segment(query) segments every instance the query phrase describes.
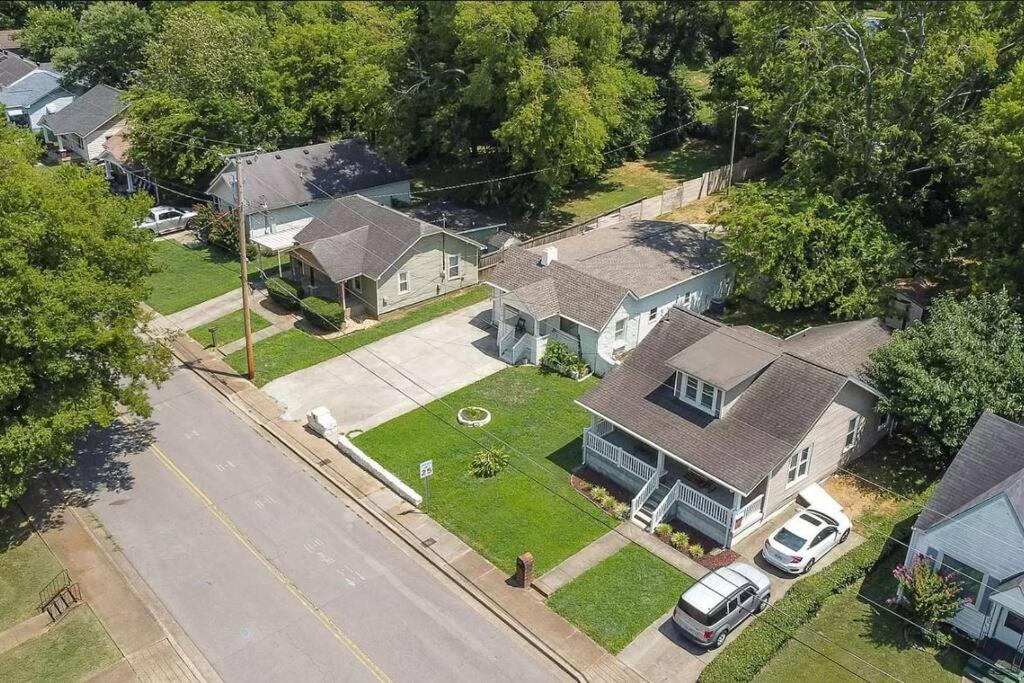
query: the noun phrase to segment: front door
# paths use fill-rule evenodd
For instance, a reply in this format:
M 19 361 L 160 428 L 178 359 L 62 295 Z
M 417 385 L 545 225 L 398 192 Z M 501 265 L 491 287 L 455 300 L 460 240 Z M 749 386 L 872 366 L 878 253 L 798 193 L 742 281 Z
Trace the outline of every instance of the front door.
M 1024 616 L 1023 616 L 1004 608 L 1002 617 L 1000 617 L 994 634 L 997 639 L 1015 650 L 1020 650 L 1024 644 Z

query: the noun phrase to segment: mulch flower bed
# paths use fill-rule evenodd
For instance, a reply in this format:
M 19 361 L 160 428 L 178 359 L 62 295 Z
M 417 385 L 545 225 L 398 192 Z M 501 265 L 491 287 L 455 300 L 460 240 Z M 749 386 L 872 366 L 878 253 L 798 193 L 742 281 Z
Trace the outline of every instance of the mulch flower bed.
M 575 471 L 571 476 L 571 486 L 597 506 L 601 507 L 600 503 L 596 501 L 590 493 L 591 489 L 597 487 L 604 488 L 612 497 L 621 502 L 628 505 L 633 496 L 629 491 L 609 478 L 592 469 L 584 467 Z

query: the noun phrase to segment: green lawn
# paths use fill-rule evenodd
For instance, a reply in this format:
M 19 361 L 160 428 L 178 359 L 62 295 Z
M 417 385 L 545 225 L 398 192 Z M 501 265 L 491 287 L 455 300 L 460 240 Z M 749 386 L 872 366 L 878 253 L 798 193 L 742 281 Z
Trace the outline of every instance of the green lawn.
M 809 327 L 841 322 L 830 316 L 827 311 L 815 309 L 799 309 L 783 311 L 775 311 L 764 305 L 743 297 L 734 297 L 727 300 L 725 314 L 718 319 L 729 325 L 748 325 L 782 338 L 788 337 Z
M 298 329 L 288 330 L 258 342 L 254 346 L 256 365 L 255 383 L 260 386 L 280 377 L 311 366 L 445 314 L 488 299 L 492 295 L 489 287 L 478 286 L 458 295 L 434 300 L 421 306 L 409 310 L 400 316 L 383 321 L 372 327 L 345 335 L 329 341 L 306 333 Z M 225 361 L 240 374 L 246 371 L 246 352 L 242 349 L 226 356 Z
M 573 623 L 598 643 L 614 654 L 620 651 L 653 622 L 671 609 L 685 590 L 694 583 L 694 579 L 676 569 L 641 547 L 630 544 L 583 574 L 551 595 L 548 600 L 549 607 Z
M 190 336 L 205 347 L 210 347 L 213 343 L 209 329 L 211 327 L 216 327 L 216 338 L 218 345 L 223 345 L 242 338 L 244 334 L 244 325 L 242 311 L 238 310 L 221 317 L 209 323 L 198 326 L 188 331 Z M 255 312 L 250 312 L 251 325 L 253 333 L 271 326 L 270 322 Z
M 220 249 L 210 246 L 191 248 L 169 240 L 156 242 L 156 261 L 161 270 L 149 279 L 153 290 L 146 303 L 162 314 L 171 314 L 228 292 L 240 286 L 240 276 L 237 258 Z
M 594 383 L 592 379 L 579 383 L 534 367 L 511 367 L 420 408 L 390 421 L 355 438 L 355 443 L 409 485 L 422 492 L 417 466 L 423 460 L 434 459 L 434 474 L 430 481 L 429 514 L 500 568 L 512 573 L 517 555 L 532 551 L 538 576 L 613 528 L 615 521 L 571 489 L 569 472 L 581 462 L 580 443 L 582 429 L 589 423 L 586 413 L 572 402 Z M 494 478 L 478 479 L 468 472 L 472 456 L 485 448 L 505 448 L 511 459 L 510 465 Z M 468 406 L 480 406 L 492 412 L 492 422 L 483 429 L 457 425 L 456 410 Z
M 38 612 L 39 591 L 61 571 L 62 567 L 17 508 L 13 507 L 4 511 L 0 517 L 0 631 L 10 627 Z
M 45 681 L 49 683 L 71 683 L 83 680 L 117 662 L 121 656 L 117 648 L 87 604 L 83 604 L 73 609 L 51 630 L 0 655 L 0 681 Z
M 906 642 L 903 633 L 905 622 L 861 599 L 862 594 L 881 604 L 895 593 L 896 585 L 891 573 L 899 555 L 898 551 L 877 568 L 866 580 L 834 598 L 823 607 L 815 618 L 796 632 L 797 637 L 821 651 L 826 657 L 793 640 L 788 642 L 754 680 L 764 683 L 780 683 L 799 680 L 834 681 L 855 681 L 859 679 L 828 658 L 834 659 L 871 681 L 892 681 L 887 677 L 825 639 L 832 640 L 900 680 L 928 682 L 959 681 L 967 658 L 966 654 L 952 648 L 941 654 L 912 647 Z

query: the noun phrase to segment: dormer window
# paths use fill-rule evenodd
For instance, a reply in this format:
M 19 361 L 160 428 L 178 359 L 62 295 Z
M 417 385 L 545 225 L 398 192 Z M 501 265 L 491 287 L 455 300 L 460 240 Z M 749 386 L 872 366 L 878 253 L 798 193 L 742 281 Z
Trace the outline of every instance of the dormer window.
M 678 376 L 676 394 L 679 399 L 713 416 L 717 416 L 720 403 L 721 391 L 713 385 L 693 376 L 680 372 Z

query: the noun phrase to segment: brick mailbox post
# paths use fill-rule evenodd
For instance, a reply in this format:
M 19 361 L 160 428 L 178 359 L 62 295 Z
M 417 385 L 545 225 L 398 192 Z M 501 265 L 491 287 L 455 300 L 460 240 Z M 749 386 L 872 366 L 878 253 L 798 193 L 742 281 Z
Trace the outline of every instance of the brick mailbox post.
M 516 567 L 516 583 L 522 588 L 528 588 L 532 584 L 534 571 L 534 559 L 531 553 L 527 552 L 522 554 L 517 558 Z

